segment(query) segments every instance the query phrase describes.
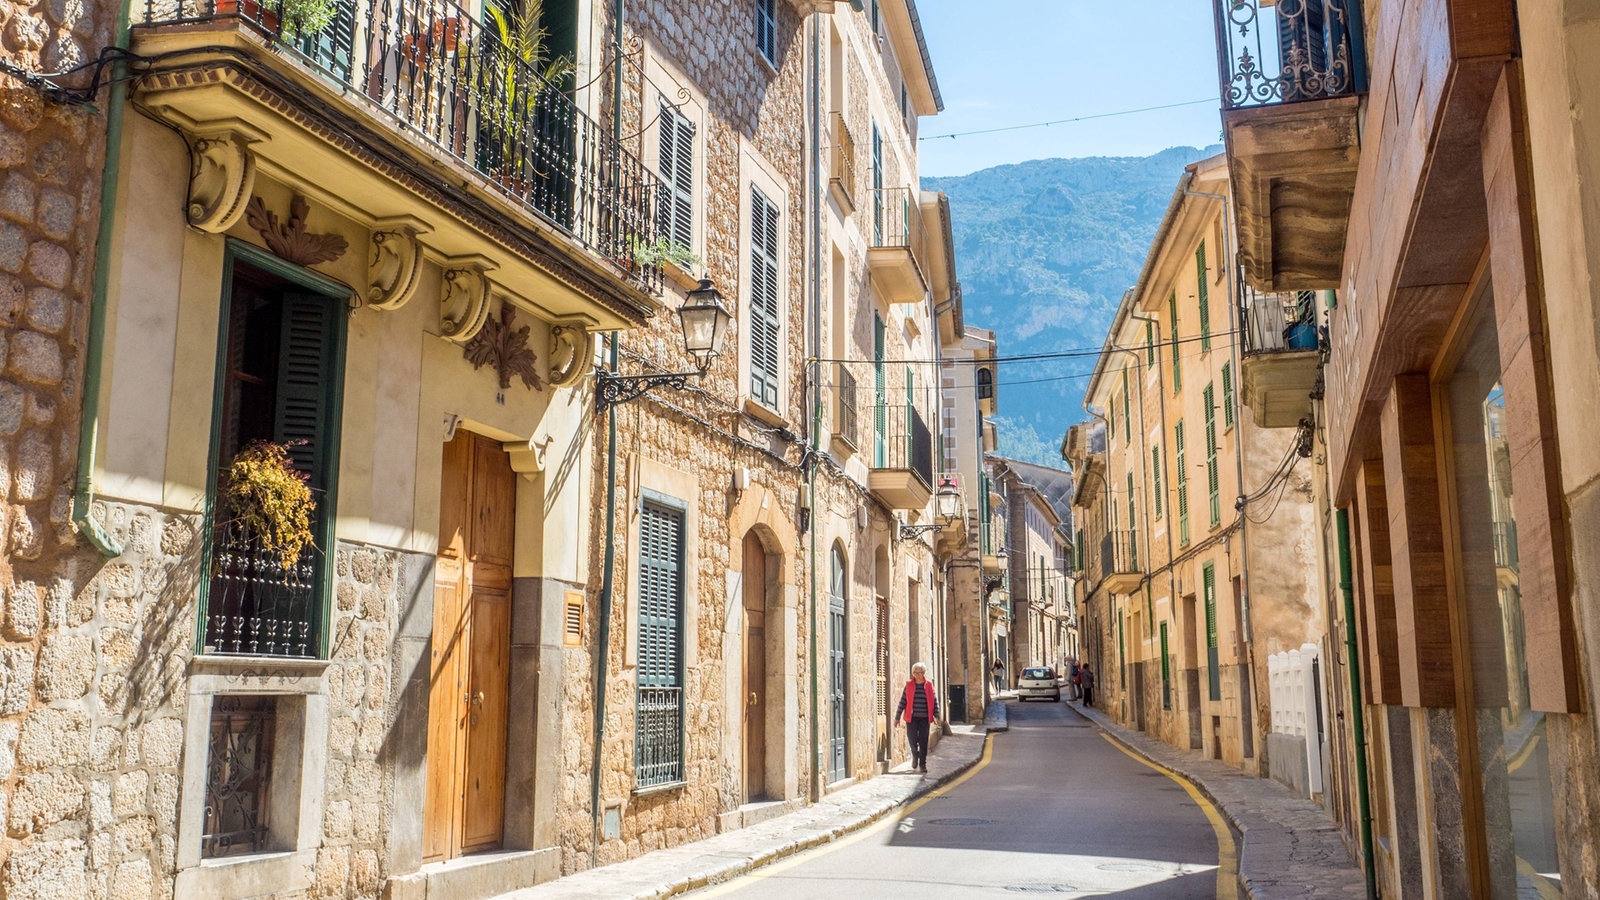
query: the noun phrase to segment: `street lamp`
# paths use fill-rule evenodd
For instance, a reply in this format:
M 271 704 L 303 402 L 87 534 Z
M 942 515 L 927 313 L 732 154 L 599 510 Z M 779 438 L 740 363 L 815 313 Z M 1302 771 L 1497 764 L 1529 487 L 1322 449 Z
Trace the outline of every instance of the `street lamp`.
M 678 312 L 686 350 L 697 366 L 696 371 L 619 376 L 602 369 L 597 371 L 596 405 L 599 411 L 628 402 L 657 387 L 686 388 L 688 377 L 703 377 L 716 357 L 720 355 L 733 319 L 720 294 L 709 279 L 702 278 L 697 288 L 689 292 Z

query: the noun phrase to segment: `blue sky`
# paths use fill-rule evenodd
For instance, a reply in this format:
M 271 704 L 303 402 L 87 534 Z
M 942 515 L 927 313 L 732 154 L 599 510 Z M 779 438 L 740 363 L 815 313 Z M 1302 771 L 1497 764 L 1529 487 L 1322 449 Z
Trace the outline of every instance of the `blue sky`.
M 932 136 L 1078 117 L 1215 98 L 1218 90 L 1211 2 L 1195 0 L 918 0 L 917 5 L 945 104 L 944 113 L 921 119 L 920 170 L 924 176 L 964 174 L 991 166 L 1040 158 L 1094 156 L 1145 156 L 1176 145 L 1205 146 L 1221 141 L 1217 102 L 993 134 L 943 138 Z

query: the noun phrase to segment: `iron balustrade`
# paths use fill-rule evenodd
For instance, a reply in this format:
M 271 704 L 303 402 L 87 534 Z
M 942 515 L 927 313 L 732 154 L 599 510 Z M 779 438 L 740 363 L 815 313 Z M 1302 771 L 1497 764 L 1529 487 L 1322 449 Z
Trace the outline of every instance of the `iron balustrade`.
M 1277 0 L 1276 4 L 1254 0 L 1213 0 L 1222 106 L 1227 110 L 1353 95 L 1365 89 L 1361 48 L 1360 0 Z
M 1496 568 L 1516 570 L 1518 566 L 1518 553 L 1516 523 L 1511 521 L 1496 521 L 1492 523 L 1493 529 L 1493 546 Z
M 1239 295 L 1240 320 L 1243 324 L 1241 352 L 1245 355 L 1316 350 L 1319 346 L 1316 317 L 1316 291 L 1304 291 L 1268 294 L 1257 293 L 1245 285 L 1241 276 Z
M 932 434 L 920 412 L 914 405 L 886 405 L 877 408 L 877 418 L 884 430 L 883 456 L 874 467 L 881 469 L 905 469 L 917 473 L 930 490 L 934 487 Z
M 858 387 L 856 377 L 849 371 L 847 363 L 836 363 L 837 380 L 836 385 L 836 429 L 839 436 L 853 447 L 859 448 L 858 401 Z
M 917 193 L 908 187 L 869 189 L 873 219 L 870 246 L 874 248 L 902 248 L 908 250 L 921 270 L 922 256 L 925 245 L 925 233 Z
M 277 697 L 268 696 L 217 695 L 213 700 L 210 726 L 203 831 L 201 842 L 202 857 L 212 858 L 266 850 L 269 831 L 268 807 Z
M 1140 572 L 1136 536 L 1134 531 L 1119 530 L 1106 533 L 1101 539 L 1101 575 L 1136 573 Z
M 843 114 L 839 112 L 830 113 L 832 139 L 830 177 L 831 183 L 839 188 L 846 203 L 853 206 L 854 202 L 856 179 L 856 145 Z
M 308 546 L 293 565 L 285 567 L 276 554 L 263 549 L 259 540 L 236 521 L 217 525 L 211 547 L 211 573 L 206 605 L 204 652 L 256 656 L 307 657 L 316 656 L 320 607 L 318 576 L 321 561 L 317 549 Z
M 635 759 L 636 787 L 644 788 L 676 783 L 684 780 L 683 733 L 683 693 L 681 687 L 641 687 L 637 691 Z
M 145 0 L 140 27 L 155 27 L 238 20 L 273 45 L 337 84 L 351 103 L 374 107 L 400 130 L 479 171 L 486 186 L 506 196 L 611 265 L 641 289 L 660 292 L 662 275 L 659 266 L 639 262 L 642 248 L 654 247 L 660 235 L 658 208 L 668 200 L 660 179 L 601 125 L 582 112 L 567 91 L 549 82 L 474 13 L 448 0 L 339 0 L 333 23 L 309 37 L 288 33 L 273 3 L 250 0 Z

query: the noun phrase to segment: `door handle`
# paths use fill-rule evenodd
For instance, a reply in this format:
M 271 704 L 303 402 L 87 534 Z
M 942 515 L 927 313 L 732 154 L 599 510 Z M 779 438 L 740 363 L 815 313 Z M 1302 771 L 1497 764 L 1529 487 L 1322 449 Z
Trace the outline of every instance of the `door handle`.
M 757 695 L 755 692 L 751 692 L 748 701 L 748 705 L 753 706 L 757 705 L 758 701 Z
M 482 690 L 475 693 L 466 693 L 463 697 L 463 702 L 470 704 L 475 703 L 480 705 L 485 701 L 486 695 Z

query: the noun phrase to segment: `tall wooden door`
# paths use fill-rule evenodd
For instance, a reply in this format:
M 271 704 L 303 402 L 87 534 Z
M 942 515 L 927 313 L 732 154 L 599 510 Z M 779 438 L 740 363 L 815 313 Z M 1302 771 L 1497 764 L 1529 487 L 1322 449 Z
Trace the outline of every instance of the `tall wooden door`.
M 889 606 L 887 598 L 878 595 L 875 602 L 874 689 L 876 707 L 875 714 L 879 760 L 888 760 L 892 757 L 889 736 L 892 731 L 890 725 L 893 708 L 890 703 L 890 682 L 889 677 L 890 659 Z
M 766 554 L 759 538 L 753 532 L 746 535 L 743 542 L 744 664 L 744 736 L 743 769 L 746 800 L 756 800 L 765 796 L 766 721 L 767 717 L 765 631 L 766 593 Z
M 462 430 L 445 448 L 441 489 L 440 542 L 435 573 L 435 602 L 431 652 L 427 784 L 424 806 L 424 856 L 431 861 L 499 846 L 503 830 L 509 674 L 510 602 L 514 528 L 515 476 L 500 443 Z

